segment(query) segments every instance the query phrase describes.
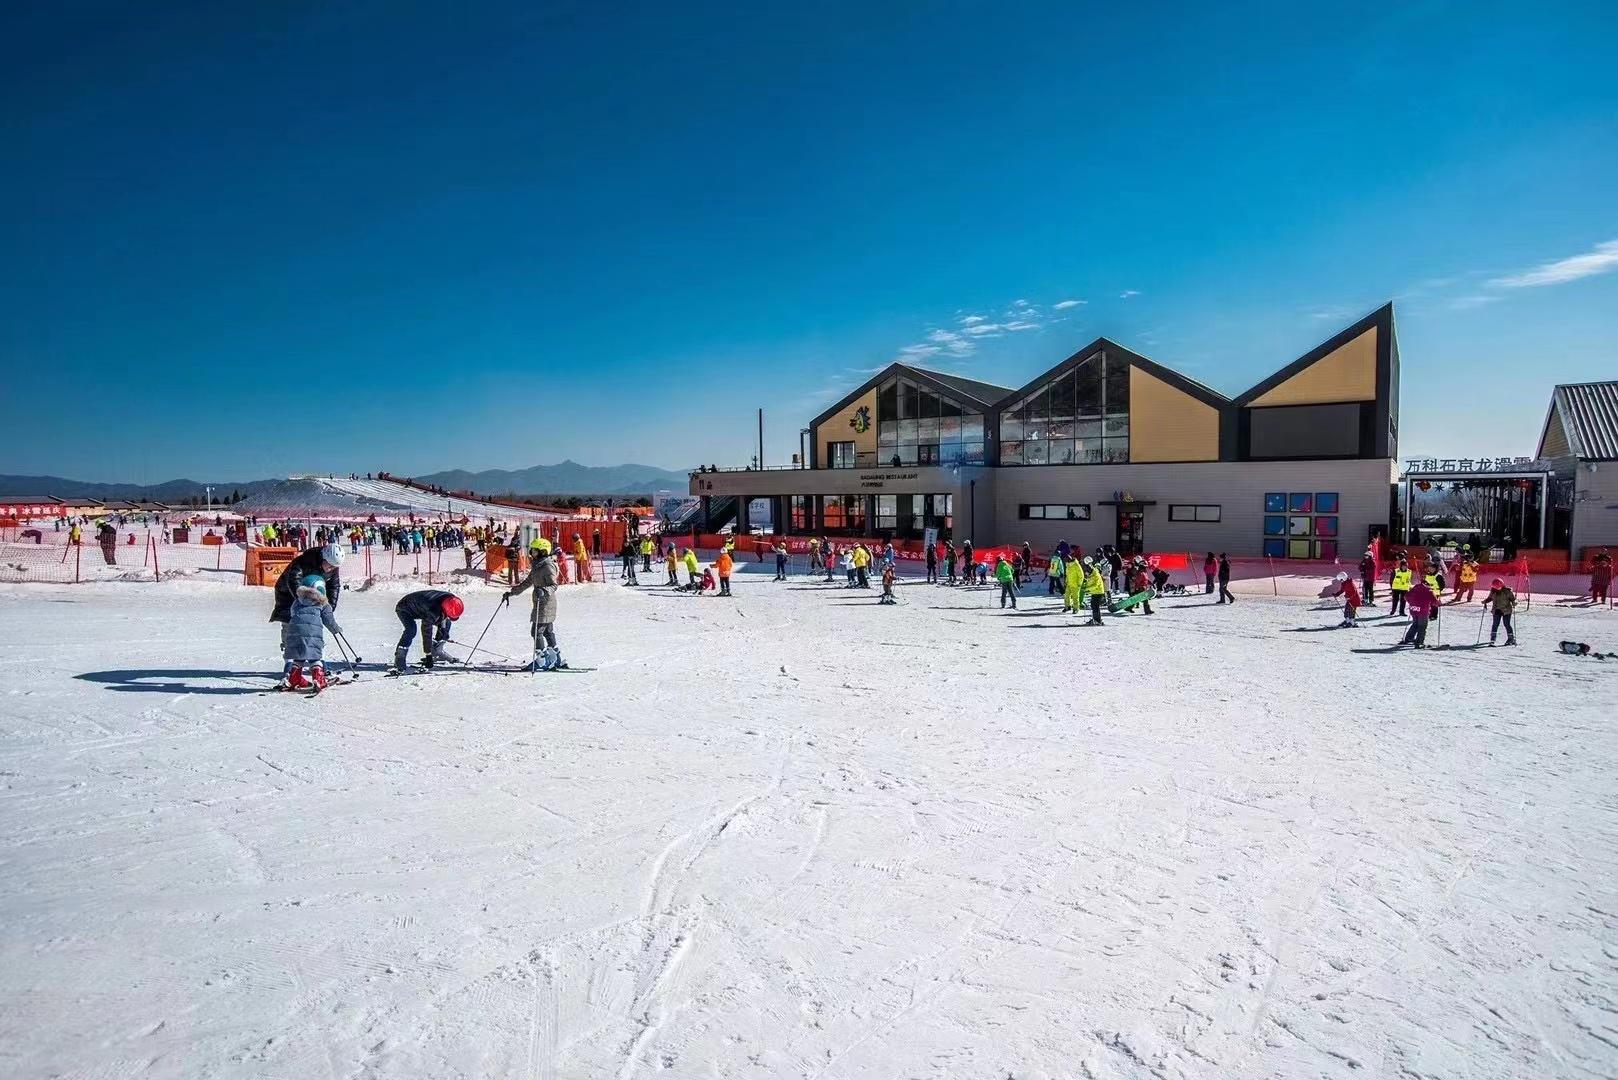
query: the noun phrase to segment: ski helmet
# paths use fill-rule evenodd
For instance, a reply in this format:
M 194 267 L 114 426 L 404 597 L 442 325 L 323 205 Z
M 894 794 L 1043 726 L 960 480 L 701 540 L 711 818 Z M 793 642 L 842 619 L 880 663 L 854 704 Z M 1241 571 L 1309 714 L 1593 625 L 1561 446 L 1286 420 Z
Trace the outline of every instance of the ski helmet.
M 327 544 L 321 548 L 321 557 L 323 562 L 333 566 L 339 566 L 343 563 L 344 551 L 340 546 L 335 544 Z
M 464 604 L 460 598 L 452 594 L 442 600 L 442 613 L 451 620 L 457 620 L 464 612 Z
M 309 574 L 304 577 L 301 583 L 302 587 L 312 588 L 324 596 L 326 592 L 326 583 L 324 577 L 318 574 Z
M 552 550 L 552 542 L 543 537 L 538 537 L 534 544 L 534 550 L 541 554 L 549 554 Z

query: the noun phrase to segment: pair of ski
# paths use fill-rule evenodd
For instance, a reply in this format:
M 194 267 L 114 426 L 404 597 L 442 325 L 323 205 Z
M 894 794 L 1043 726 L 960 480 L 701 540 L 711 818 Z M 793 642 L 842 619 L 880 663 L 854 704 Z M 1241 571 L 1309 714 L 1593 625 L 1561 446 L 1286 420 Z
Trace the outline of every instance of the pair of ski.
M 541 668 L 530 664 L 481 664 L 426 667 L 414 665 L 404 670 L 390 669 L 385 676 L 391 678 L 400 677 L 479 673 L 508 675 L 513 674 L 593 673 L 594 668 L 569 667 Z
M 312 683 L 298 687 L 293 687 L 282 682 L 278 682 L 265 693 L 282 694 L 312 698 L 319 696 L 325 690 L 338 686 L 355 682 L 358 674 L 349 673 L 330 676 L 324 688 Z

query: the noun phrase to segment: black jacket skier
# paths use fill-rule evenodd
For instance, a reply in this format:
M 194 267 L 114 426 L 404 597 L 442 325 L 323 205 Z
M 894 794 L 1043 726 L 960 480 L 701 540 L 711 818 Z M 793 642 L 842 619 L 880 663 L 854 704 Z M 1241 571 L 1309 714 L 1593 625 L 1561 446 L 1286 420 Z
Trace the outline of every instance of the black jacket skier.
M 404 670 L 409 647 L 415 638 L 419 621 L 423 642 L 423 663 L 430 668 L 435 659 L 449 659 L 442 650 L 449 637 L 454 620 L 459 618 L 464 610 L 464 603 L 452 593 L 440 590 L 419 590 L 406 595 L 396 604 L 395 611 L 404 628 L 395 650 L 394 666 L 396 670 Z
M 307 575 L 318 574 L 325 580 L 327 604 L 335 611 L 341 591 L 340 573 L 341 549 L 334 546 L 309 548 L 292 560 L 277 579 L 274 591 L 274 604 L 269 622 L 287 623 L 290 618 L 290 610 L 296 598 L 296 589 Z

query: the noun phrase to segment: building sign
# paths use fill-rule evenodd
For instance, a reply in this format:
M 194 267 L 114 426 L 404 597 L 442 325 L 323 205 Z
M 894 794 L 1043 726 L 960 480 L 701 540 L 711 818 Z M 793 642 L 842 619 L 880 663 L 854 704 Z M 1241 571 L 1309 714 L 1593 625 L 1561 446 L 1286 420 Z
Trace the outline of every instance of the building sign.
M 871 488 L 879 488 L 890 480 L 913 480 L 920 474 L 911 472 L 878 472 L 876 473 L 860 473 L 860 487 Z
M 869 431 L 871 426 L 870 411 L 869 406 L 860 406 L 849 420 L 849 425 L 857 434 L 863 434 Z
M 1546 471 L 1545 463 L 1526 457 L 1483 457 L 1474 459 L 1407 459 L 1405 471 L 1422 473 L 1445 472 L 1471 473 L 1477 472 Z

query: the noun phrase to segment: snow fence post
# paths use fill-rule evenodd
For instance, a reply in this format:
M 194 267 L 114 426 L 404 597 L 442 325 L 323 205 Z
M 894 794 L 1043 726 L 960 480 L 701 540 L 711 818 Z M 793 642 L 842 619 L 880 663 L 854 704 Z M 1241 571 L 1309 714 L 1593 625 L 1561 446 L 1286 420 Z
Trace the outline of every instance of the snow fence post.
M 80 583 L 81 579 L 80 574 L 80 554 L 82 550 L 82 545 L 73 545 L 75 560 L 75 570 L 74 583 Z
M 160 569 L 158 561 L 157 545 L 155 538 L 151 538 L 152 552 L 152 564 L 154 572 L 154 581 L 160 581 Z

